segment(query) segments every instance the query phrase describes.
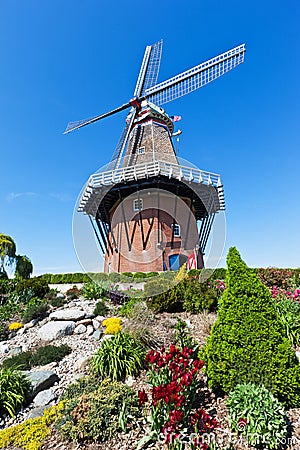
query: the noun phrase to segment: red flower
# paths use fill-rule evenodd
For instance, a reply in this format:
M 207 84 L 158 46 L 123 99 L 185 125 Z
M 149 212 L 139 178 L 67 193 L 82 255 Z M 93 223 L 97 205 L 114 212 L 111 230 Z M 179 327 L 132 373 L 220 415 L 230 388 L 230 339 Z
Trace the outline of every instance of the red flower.
M 141 405 L 145 404 L 148 400 L 148 396 L 145 391 L 144 388 L 143 390 L 139 390 L 138 393 L 138 401 L 139 405 Z

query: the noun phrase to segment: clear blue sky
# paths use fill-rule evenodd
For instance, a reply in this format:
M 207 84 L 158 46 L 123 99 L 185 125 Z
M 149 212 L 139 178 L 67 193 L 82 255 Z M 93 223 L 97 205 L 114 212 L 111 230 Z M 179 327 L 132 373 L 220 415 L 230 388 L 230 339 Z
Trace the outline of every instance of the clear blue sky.
M 0 0 L 0 119 L 1 177 L 0 206 L 0 232 L 11 235 L 16 240 L 18 253 L 27 255 L 32 259 L 36 273 L 76 271 L 81 270 L 73 248 L 72 235 L 72 216 L 77 196 L 89 176 L 108 161 L 118 140 L 124 121 L 124 114 L 112 117 L 67 135 L 62 134 L 67 122 L 99 114 L 128 101 L 132 95 L 145 46 L 163 38 L 164 46 L 159 81 L 163 80 L 243 42 L 247 47 L 245 63 L 213 83 L 166 106 L 167 113 L 183 116 L 180 127 L 183 131 L 180 147 L 180 156 L 191 161 L 202 169 L 221 174 L 225 189 L 227 230 L 226 249 L 234 244 L 250 266 L 300 267 L 299 253 L 300 194 L 299 181 L 300 159 L 299 107 L 300 103 L 299 71 L 300 67 L 300 0 L 278 1 L 205 1 L 200 0 L 163 2 L 74 0 Z

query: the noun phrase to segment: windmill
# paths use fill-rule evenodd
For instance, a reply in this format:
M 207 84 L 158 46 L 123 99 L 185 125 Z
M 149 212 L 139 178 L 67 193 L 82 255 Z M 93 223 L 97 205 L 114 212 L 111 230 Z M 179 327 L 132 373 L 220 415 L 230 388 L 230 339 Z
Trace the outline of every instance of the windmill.
M 174 125 L 171 119 L 163 109 L 162 105 L 197 90 L 243 63 L 246 49 L 244 44 L 231 49 L 161 83 L 157 83 L 162 51 L 162 39 L 160 41 L 146 48 L 132 99 L 109 112 L 84 120 L 68 123 L 65 134 L 122 111 L 129 109 L 125 127 L 110 162 L 104 170 L 91 176 L 86 185 L 80 200 L 79 211 L 88 215 L 95 233 L 100 249 L 105 258 L 105 271 L 131 272 L 142 271 L 157 271 L 177 269 L 193 253 L 199 267 L 203 267 L 203 257 L 215 215 L 219 211 L 225 209 L 223 189 L 219 175 L 198 169 L 186 163 L 182 164 L 174 151 L 172 140 Z

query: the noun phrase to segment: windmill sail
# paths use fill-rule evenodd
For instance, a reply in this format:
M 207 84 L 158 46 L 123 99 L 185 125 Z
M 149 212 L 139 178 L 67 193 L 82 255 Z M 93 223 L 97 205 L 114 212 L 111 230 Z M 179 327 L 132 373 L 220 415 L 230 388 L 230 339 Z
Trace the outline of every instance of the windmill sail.
M 162 51 L 163 40 L 160 40 L 155 44 L 151 46 L 151 52 L 147 70 L 143 87 L 142 94 L 143 96 L 145 92 L 145 91 L 155 85 L 157 82 L 161 59 Z
M 246 45 L 242 44 L 205 62 L 169 79 L 146 90 L 144 94 L 147 99 L 148 100 L 159 106 L 181 97 L 193 91 L 198 89 L 225 74 L 240 64 L 244 62 L 245 46 Z

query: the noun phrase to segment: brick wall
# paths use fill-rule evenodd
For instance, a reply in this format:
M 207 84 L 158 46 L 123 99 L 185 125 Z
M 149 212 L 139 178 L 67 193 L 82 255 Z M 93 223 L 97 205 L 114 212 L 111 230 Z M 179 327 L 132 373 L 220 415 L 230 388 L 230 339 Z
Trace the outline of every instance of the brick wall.
M 168 270 L 170 268 L 169 261 L 169 256 L 179 254 L 187 257 L 194 251 L 198 237 L 197 227 L 194 215 L 190 209 L 190 200 L 177 198 L 172 194 L 165 191 L 155 189 L 151 190 L 140 191 L 139 197 L 143 202 L 143 210 L 134 212 L 133 203 L 137 198 L 137 194 L 132 195 L 123 200 L 123 208 L 120 203 L 111 214 L 112 231 L 119 251 L 108 251 L 105 260 L 105 271 L 113 270 L 119 272 L 137 272 L 164 271 L 164 262 Z M 175 223 L 179 224 L 181 232 L 180 237 L 172 236 L 172 228 L 175 215 Z M 203 267 L 202 255 L 199 255 L 198 267 Z M 110 233 L 110 240 L 114 248 L 113 241 Z M 159 201 L 159 210 L 157 207 Z

